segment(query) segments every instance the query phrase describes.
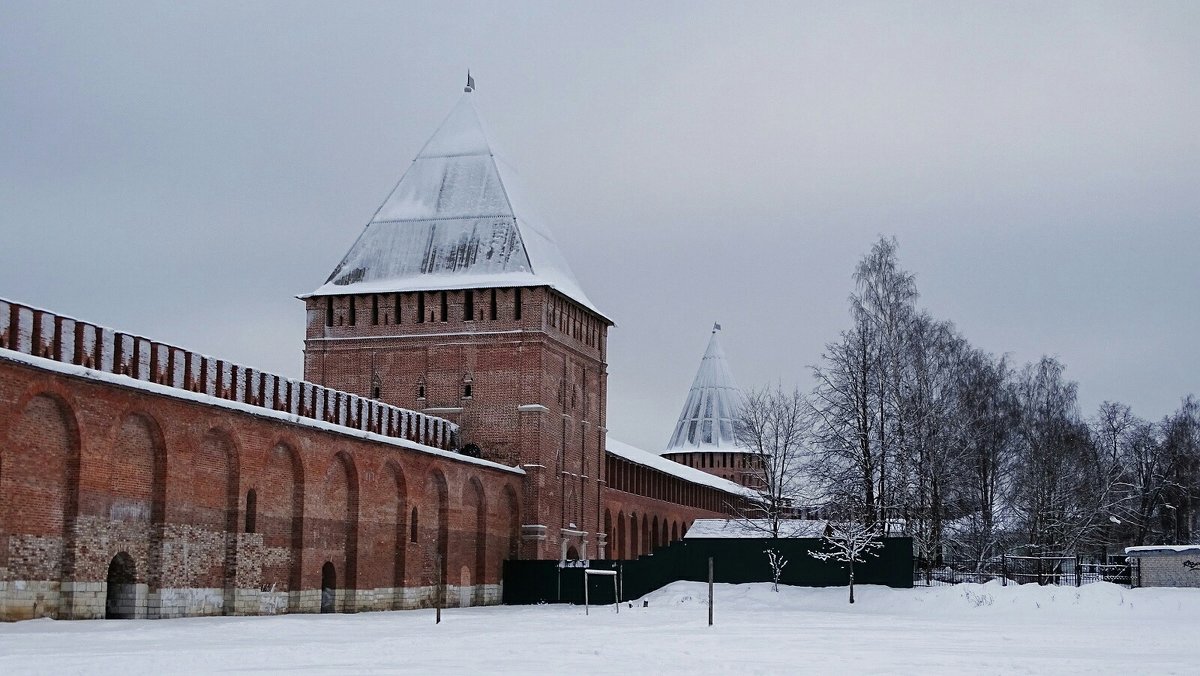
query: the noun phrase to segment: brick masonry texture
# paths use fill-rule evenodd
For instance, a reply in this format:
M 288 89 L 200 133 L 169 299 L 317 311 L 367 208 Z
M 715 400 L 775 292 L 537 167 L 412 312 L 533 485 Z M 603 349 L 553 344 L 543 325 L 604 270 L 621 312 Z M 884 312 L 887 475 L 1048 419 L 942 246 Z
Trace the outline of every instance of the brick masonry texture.
M 0 618 L 103 618 L 111 564 L 122 552 L 132 560 L 137 592 L 131 602 L 133 617 L 318 611 L 325 563 L 333 564 L 338 611 L 428 606 L 434 601 L 438 572 L 445 573 L 447 604 L 497 602 L 501 562 L 512 555 L 519 533 L 520 475 L 347 436 L 59 374 L 0 359 Z M 246 513 L 251 491 L 256 512 Z
M 546 288 L 445 292 L 355 297 L 352 322 L 349 297 L 309 298 L 303 384 L 0 300 L 0 619 L 142 617 L 372 610 L 499 603 L 504 559 L 634 558 L 683 535 L 694 519 L 729 513 L 728 494 L 605 454 L 607 321 Z M 450 448 L 456 445 L 525 474 L 443 451 L 424 451 L 367 437 L 367 432 Z M 7 350 L 132 378 L 100 378 L 3 357 Z M 211 399 L 170 396 L 160 386 L 208 394 Z M 619 473 L 620 487 L 609 482 L 609 470 Z

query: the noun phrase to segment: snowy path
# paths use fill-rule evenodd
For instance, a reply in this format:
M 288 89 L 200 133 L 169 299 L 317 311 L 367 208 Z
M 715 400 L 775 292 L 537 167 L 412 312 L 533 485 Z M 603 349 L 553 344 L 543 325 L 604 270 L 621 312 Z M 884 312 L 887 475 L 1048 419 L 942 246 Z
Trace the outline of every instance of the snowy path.
M 1200 662 L 1200 590 L 1154 589 L 1126 590 L 1106 583 L 1075 588 L 1000 587 L 994 584 L 906 590 L 862 586 L 856 606 L 847 606 L 844 589 L 785 588 L 776 595 L 765 585 L 718 585 L 715 628 L 706 627 L 703 584 L 677 583 L 651 595 L 649 608 L 595 609 L 585 618 L 582 608 L 566 606 L 498 607 L 446 610 L 441 626 L 433 625 L 433 611 L 257 618 L 201 618 L 159 621 L 31 621 L 0 626 L 0 674 L 88 674 L 281 672 L 326 673 L 596 673 L 631 674 L 776 673 L 1068 674 L 1197 673 Z

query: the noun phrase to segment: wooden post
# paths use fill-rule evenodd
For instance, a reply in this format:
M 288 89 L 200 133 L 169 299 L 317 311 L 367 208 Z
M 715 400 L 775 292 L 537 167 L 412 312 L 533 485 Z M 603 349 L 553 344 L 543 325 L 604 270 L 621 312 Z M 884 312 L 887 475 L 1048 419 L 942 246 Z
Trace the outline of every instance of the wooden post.
M 713 572 L 714 568 L 713 557 L 709 557 L 708 562 L 708 625 L 713 626 L 713 603 L 714 599 L 713 586 Z
M 1002 586 L 1007 587 L 1008 576 L 1007 555 L 1002 553 Z

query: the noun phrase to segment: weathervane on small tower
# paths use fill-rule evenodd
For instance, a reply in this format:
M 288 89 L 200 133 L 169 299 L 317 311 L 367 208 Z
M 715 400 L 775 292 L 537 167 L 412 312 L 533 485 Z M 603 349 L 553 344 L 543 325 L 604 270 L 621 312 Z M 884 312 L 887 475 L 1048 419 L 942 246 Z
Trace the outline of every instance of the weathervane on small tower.
M 721 327 L 719 323 L 714 322 L 712 332 L 715 333 L 721 330 Z
M 474 91 L 475 85 L 473 77 L 471 75 L 468 69 L 467 78 L 467 83 L 464 89 L 464 93 L 470 93 Z

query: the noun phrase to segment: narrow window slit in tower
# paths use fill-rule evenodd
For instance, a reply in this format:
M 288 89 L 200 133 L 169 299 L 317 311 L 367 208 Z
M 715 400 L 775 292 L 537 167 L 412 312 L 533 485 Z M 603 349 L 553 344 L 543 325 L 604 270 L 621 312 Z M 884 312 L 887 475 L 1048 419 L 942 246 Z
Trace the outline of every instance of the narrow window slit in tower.
M 440 294 L 440 321 L 444 322 L 448 321 L 448 295 L 446 291 L 442 291 Z
M 356 296 L 349 296 L 349 326 L 356 326 Z
M 379 310 L 378 295 L 372 295 L 372 325 L 379 325 Z
M 418 306 L 417 311 L 417 323 L 425 323 L 425 296 L 424 292 L 418 292 L 417 295 Z
M 490 293 L 490 320 L 497 320 L 498 316 L 497 301 L 497 290 L 493 288 Z
M 334 299 L 331 295 L 326 297 L 325 320 L 325 326 L 332 326 L 334 322 Z
M 464 291 L 463 308 L 464 321 L 472 321 L 475 319 L 474 314 L 474 297 L 472 289 Z
M 522 291 L 520 288 L 516 288 L 514 294 L 514 320 L 521 320 L 522 310 Z

